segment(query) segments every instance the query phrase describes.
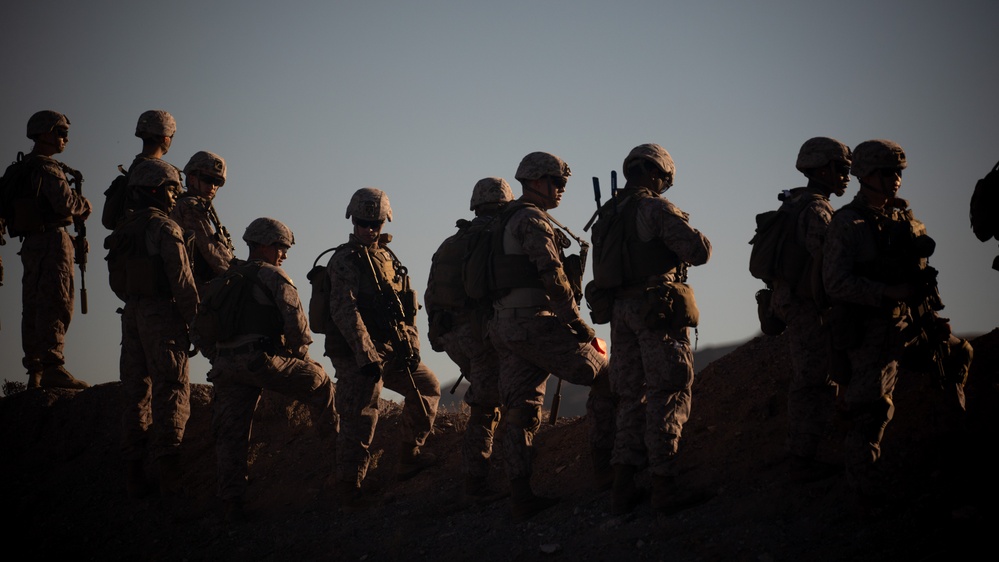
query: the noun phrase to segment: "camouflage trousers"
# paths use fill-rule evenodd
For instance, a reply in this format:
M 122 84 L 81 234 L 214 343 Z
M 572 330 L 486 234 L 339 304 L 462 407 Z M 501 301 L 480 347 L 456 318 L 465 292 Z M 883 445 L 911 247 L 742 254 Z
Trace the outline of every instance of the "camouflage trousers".
M 846 350 L 851 372 L 849 383 L 845 388 L 844 397 L 851 423 L 844 442 L 844 451 L 847 479 L 856 491 L 865 495 L 877 494 L 881 485 L 881 478 L 877 470 L 881 452 L 880 445 L 886 428 L 893 416 L 894 408 L 892 397 L 898 374 L 898 362 L 904 349 L 902 331 L 905 326 L 904 320 L 884 315 L 867 319 L 863 337 L 858 348 Z
M 173 302 L 165 298 L 143 297 L 130 297 L 122 310 L 122 346 L 120 362 L 120 375 L 124 400 L 124 409 L 122 417 L 122 451 L 126 459 L 137 460 L 142 459 L 147 450 L 155 458 L 178 453 L 190 414 L 190 394 L 188 360 L 187 352 L 189 345 L 187 326 Z
M 223 499 L 239 497 L 245 493 L 248 481 L 248 452 L 253 416 L 263 388 L 292 398 L 308 406 L 314 423 L 332 406 L 334 399 L 334 387 L 322 366 L 307 357 L 303 359 L 273 355 L 258 351 L 227 356 L 222 354 L 214 359 L 208 378 L 214 388 L 212 423 L 216 441 L 218 494 Z
M 72 317 L 74 306 L 74 251 L 72 237 L 63 228 L 51 231 L 29 235 L 24 238 L 20 252 L 23 267 L 22 286 L 22 319 L 21 330 L 24 355 L 22 362 L 29 373 L 43 371 L 46 367 L 65 365 L 64 350 L 65 336 Z
M 568 328 L 553 315 L 510 318 L 494 318 L 489 325 L 489 336 L 498 354 L 500 367 L 499 385 L 500 397 L 507 410 L 498 429 L 498 445 L 502 453 L 504 467 L 508 478 L 529 477 L 531 473 L 533 440 L 540 427 L 540 413 L 543 405 L 548 377 L 552 374 L 570 383 L 592 387 L 587 402 L 587 417 L 590 423 L 589 438 L 591 447 L 609 449 L 613 446 L 615 398 L 611 393 L 608 378 L 608 360 L 590 344 L 578 342 Z
M 619 298 L 615 300 L 611 325 L 611 390 L 619 398 L 616 422 L 617 430 L 611 464 L 641 466 L 647 462 L 651 474 L 668 475 L 675 473 L 676 467 L 674 461 L 677 455 L 683 426 L 689 418 L 691 407 L 691 392 L 694 375 L 692 353 L 686 328 L 671 331 L 647 329 L 644 320 L 644 299 L 627 299 Z
M 440 341 L 450 359 L 457 365 L 469 384 L 463 399 L 472 409 L 462 442 L 462 465 L 464 473 L 476 476 L 486 476 L 488 472 L 488 461 L 492 455 L 494 434 L 501 404 L 498 387 L 499 371 L 498 357 L 490 341 L 469 321 L 456 321 L 451 330 L 440 336 Z
M 432 430 L 440 399 L 440 386 L 437 377 L 423 362 L 409 375 L 404 363 L 397 359 L 389 359 L 384 364 L 381 378 L 362 375 L 353 357 L 331 356 L 336 371 L 337 383 L 336 407 L 340 415 L 340 430 L 337 443 L 337 477 L 338 481 L 361 483 L 366 476 L 371 460 L 370 450 L 379 416 L 379 397 L 383 387 L 404 396 L 401 435 L 402 442 L 422 447 Z
M 823 325 L 820 313 L 814 304 L 798 299 L 793 299 L 777 312 L 787 325 L 785 333 L 788 341 L 792 369 L 788 394 L 788 424 L 787 447 L 790 454 L 801 457 L 814 458 L 821 440 L 833 415 L 835 404 L 836 386 L 830 382 L 830 337 L 828 326 Z

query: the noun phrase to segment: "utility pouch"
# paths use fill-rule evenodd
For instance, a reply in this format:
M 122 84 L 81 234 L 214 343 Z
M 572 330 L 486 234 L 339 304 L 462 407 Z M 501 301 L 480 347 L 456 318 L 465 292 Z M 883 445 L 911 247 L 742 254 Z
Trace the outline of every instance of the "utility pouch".
M 590 315 L 591 321 L 595 324 L 606 324 L 611 321 L 614 303 L 614 289 L 607 289 L 598 287 L 595 282 L 591 280 L 585 287 L 585 299 L 590 310 Z
M 686 327 L 697 327 L 699 320 L 699 313 L 694 296 L 693 290 L 687 283 L 668 281 L 661 277 L 657 277 L 646 289 L 646 301 L 644 309 L 644 321 L 648 328 L 658 330 L 674 330 Z
M 418 300 L 416 291 L 411 289 L 407 289 L 397 293 L 402 304 L 404 316 L 404 321 L 407 325 L 414 326 L 417 313 L 420 307 Z

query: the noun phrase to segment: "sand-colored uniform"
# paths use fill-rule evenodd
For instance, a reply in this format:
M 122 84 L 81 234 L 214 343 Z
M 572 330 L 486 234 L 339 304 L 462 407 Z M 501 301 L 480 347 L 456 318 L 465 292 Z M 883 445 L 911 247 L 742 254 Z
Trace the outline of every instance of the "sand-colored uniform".
M 190 412 L 190 394 L 188 360 L 189 341 L 188 328 L 196 312 L 199 301 L 181 228 L 160 209 L 150 208 L 130 212 L 124 222 L 116 228 L 115 233 L 134 232 L 135 244 L 143 244 L 150 259 L 144 274 L 136 275 L 136 262 L 129 261 L 128 271 L 130 278 L 140 276 L 149 282 L 140 284 L 132 283 L 129 291 L 122 295 L 125 301 L 122 311 L 122 344 L 120 371 L 125 406 L 122 418 L 122 447 L 125 458 L 129 460 L 142 459 L 147 449 L 153 459 L 178 453 Z
M 592 387 L 587 402 L 587 416 L 590 421 L 590 448 L 608 450 L 614 445 L 614 401 L 608 385 L 608 360 L 589 343 L 580 343 L 568 327 L 569 323 L 580 320 L 579 310 L 563 269 L 563 259 L 555 232 L 544 211 L 530 203 L 514 202 L 503 232 L 503 250 L 506 255 L 525 255 L 536 271 L 539 280 L 547 277 L 550 283 L 539 282 L 537 287 L 514 287 L 504 296 L 494 301 L 494 316 L 488 327 L 489 336 L 495 347 L 500 361 L 499 393 L 506 410 L 497 433 L 505 470 L 510 480 L 531 476 L 533 439 L 541 425 L 540 417 L 549 373 L 571 383 Z
M 49 157 L 29 154 L 26 158 L 35 159 L 32 183 L 38 186 L 39 199 L 45 231 L 25 234 L 20 252 L 23 267 L 22 284 L 22 317 L 21 330 L 24 355 L 22 362 L 29 373 L 40 372 L 47 368 L 61 366 L 65 364 L 64 350 L 65 338 L 74 310 L 74 240 L 65 227 L 72 224 L 74 218 L 88 214 L 91 208 L 89 201 L 71 188 L 58 161 Z
M 387 235 L 371 246 L 365 246 L 352 234 L 348 243 L 337 248 L 326 267 L 330 282 L 330 317 L 335 325 L 328 330 L 324 349 L 336 371 L 338 389 L 336 407 L 341 417 L 337 446 L 337 479 L 342 482 L 355 482 L 358 486 L 366 475 L 371 457 L 369 450 L 378 420 L 378 400 L 383 386 L 403 396 L 402 441 L 423 447 L 432 430 L 440 398 L 440 386 L 436 375 L 419 359 L 420 341 L 414 319 L 399 324 L 390 318 L 371 267 L 377 271 L 392 306 L 394 297 L 404 293 L 402 267 L 385 247 Z M 402 331 L 404 347 L 410 347 L 415 354 L 409 358 L 413 363 L 407 371 L 407 354 L 394 343 L 392 331 L 396 326 Z M 381 377 L 363 374 L 361 368 L 373 363 L 382 364 Z
M 794 197 L 807 197 L 812 198 L 801 210 L 797 220 L 795 236 L 802 241 L 811 261 L 794 287 L 791 282 L 779 278 L 774 280 L 772 306 L 775 312 L 787 325 L 786 332 L 791 358 L 792 370 L 788 394 L 788 423 L 787 446 L 789 453 L 795 456 L 808 459 L 813 459 L 833 413 L 835 398 L 835 386 L 831 383 L 829 329 L 822 321 L 822 313 L 826 305 L 821 285 L 822 247 L 834 210 L 828 198 L 819 189 L 807 187 L 792 191 Z
M 187 235 L 193 235 L 195 252 L 191 257 L 194 274 L 200 294 L 204 293 L 210 280 L 226 271 L 234 256 L 231 241 L 224 237 L 211 200 L 195 195 L 187 195 L 180 198 L 171 212 L 171 218 L 180 225 Z
M 235 260 L 232 267 L 245 267 L 248 263 L 260 267 L 256 274 L 260 284 L 254 284 L 250 297 L 269 311 L 274 324 L 272 332 L 281 335 L 275 338 L 263 333 L 242 333 L 217 344 L 213 354 L 212 367 L 208 377 L 215 390 L 213 418 L 218 466 L 218 494 L 223 499 L 240 498 L 246 491 L 248 475 L 248 450 L 253 416 L 263 388 L 287 396 L 309 406 L 313 424 L 320 426 L 321 436 L 324 425 L 335 426 L 334 386 L 321 364 L 309 358 L 308 347 L 312 342 L 306 314 L 303 309 L 296 286 L 281 268 L 258 260 L 250 262 Z
M 683 426 L 690 417 L 692 384 L 694 379 L 693 358 L 687 327 L 674 330 L 650 329 L 645 322 L 645 280 L 634 285 L 617 288 L 611 322 L 611 389 L 619 398 L 616 421 L 617 428 L 612 463 L 618 465 L 643 466 L 647 457 L 650 473 L 663 476 L 675 474 L 676 465 L 673 461 L 677 455 Z M 678 261 L 692 265 L 707 263 L 711 253 L 711 245 L 707 238 L 689 224 L 687 214 L 663 197 L 642 197 L 631 203 L 638 205 L 635 220 L 636 235 L 641 242 L 659 241 L 675 254 Z M 668 281 L 677 281 L 675 269 L 664 272 Z
M 882 256 L 872 218 L 886 220 L 898 210 L 868 208 L 859 194 L 853 202 L 838 211 L 830 223 L 823 248 L 823 282 L 832 305 L 849 307 L 847 316 L 851 321 L 849 332 L 856 336 L 848 348 L 836 351 L 845 354 L 849 362 L 850 374 L 844 397 L 852 423 L 845 440 L 845 457 L 848 480 L 863 495 L 878 495 L 881 491 L 876 469 L 882 437 L 894 411 L 892 395 L 897 380 L 898 366 L 905 344 L 903 332 L 908 323 L 907 309 L 903 303 L 887 301 L 884 294 L 887 283 L 858 273 L 865 265 L 877 262 Z M 867 207 L 860 213 L 853 205 Z M 832 325 L 833 332 L 840 331 Z

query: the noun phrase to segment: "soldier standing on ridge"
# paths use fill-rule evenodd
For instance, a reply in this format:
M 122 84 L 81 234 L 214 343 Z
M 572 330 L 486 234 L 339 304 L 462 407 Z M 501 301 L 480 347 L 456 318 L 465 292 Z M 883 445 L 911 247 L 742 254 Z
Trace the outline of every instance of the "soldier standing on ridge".
M 143 465 L 147 452 L 158 464 L 160 495 L 169 500 L 177 497 L 180 490 L 179 450 L 190 414 L 190 391 L 188 361 L 189 338 L 188 329 L 195 315 L 199 300 L 181 228 L 168 215 L 181 191 L 180 172 L 174 167 L 158 158 L 137 163 L 128 176 L 129 211 L 106 241 L 112 289 L 123 300 L 120 375 L 125 404 L 122 420 L 122 449 L 126 464 L 126 488 L 131 497 L 140 498 L 150 493 Z M 125 275 L 115 274 L 121 266 Z
M 414 318 L 419 307 L 405 267 L 388 247 L 392 236 L 381 232 L 386 220 L 391 221 L 392 213 L 387 195 L 381 190 L 369 187 L 355 191 L 348 205 L 345 218 L 352 218 L 353 230 L 348 242 L 336 249 L 327 266 L 330 283 L 330 317 L 333 321 L 327 330 L 325 349 L 335 368 L 338 383 L 337 408 L 342 417 L 337 449 L 337 490 L 342 507 L 349 509 L 362 507 L 368 502 L 361 489 L 372 456 L 369 451 L 378 419 L 378 400 L 383 386 L 404 396 L 401 450 L 396 475 L 399 480 L 409 479 L 436 462 L 436 456 L 421 450 L 432 430 L 440 397 L 438 377 L 420 360 L 420 342 Z
M 609 388 L 607 358 L 593 346 L 595 332 L 581 318 L 572 287 L 564 269 L 563 249 L 568 245 L 563 233 L 554 229 L 546 210 L 558 207 L 571 171 L 564 161 L 551 153 L 533 152 L 522 159 L 515 176 L 522 184 L 523 196 L 508 205 L 501 216 L 502 254 L 494 256 L 495 286 L 506 294 L 494 300 L 494 318 L 490 321 L 488 331 L 500 360 L 500 397 L 507 410 L 500 422 L 499 441 L 510 486 L 512 514 L 517 519 L 526 519 L 557 503 L 557 499 L 534 495 L 531 487 L 533 438 L 539 429 L 547 379 L 550 373 L 574 384 L 592 386 L 586 409 L 591 424 L 590 445 L 598 485 L 603 485 L 610 471 L 610 452 L 613 446 L 614 403 Z
M 468 242 L 476 232 L 481 232 L 490 225 L 505 206 L 513 200 L 512 190 L 504 178 L 488 177 L 480 180 L 474 185 L 469 207 L 477 215 L 470 221 L 462 219 L 457 222 L 458 232 L 443 242 L 433 257 L 425 298 L 430 328 L 428 335 L 435 351 L 444 351 L 459 366 L 461 374 L 470 383 L 463 399 L 471 408 L 462 444 L 463 471 L 465 476 L 464 493 L 467 498 L 482 502 L 498 499 L 504 495 L 488 483 L 489 461 L 492 454 L 495 430 L 499 422 L 501 405 L 498 388 L 499 366 L 496 352 L 486 335 L 486 323 L 492 315 L 491 302 L 473 301 L 465 291 L 462 272 Z
M 686 490 L 676 484 L 677 464 L 682 427 L 690 417 L 692 387 L 694 372 L 688 325 L 650 326 L 647 320 L 650 315 L 649 294 L 666 283 L 685 282 L 687 266 L 705 264 L 711 256 L 711 244 L 703 234 L 689 224 L 688 215 L 661 195 L 673 185 L 676 167 L 669 153 L 658 144 L 644 144 L 633 148 L 624 160 L 622 168 L 627 185 L 601 209 L 600 218 L 594 228 L 594 283 L 613 291 L 613 308 L 611 316 L 611 388 L 619 399 L 616 422 L 617 430 L 612 461 L 615 473 L 612 497 L 612 513 L 621 515 L 634 509 L 641 496 L 635 484 L 635 476 L 647 459 L 653 486 L 652 503 L 655 509 L 667 513 L 691 506 L 708 498 L 701 490 Z M 616 242 L 604 237 L 611 221 L 618 221 L 625 234 Z
M 137 121 L 134 135 L 142 140 L 142 150 L 135 157 L 127 170 L 119 166 L 119 170 L 123 171 L 127 175 L 130 170 L 143 161 L 154 159 L 160 159 L 167 154 L 172 144 L 172 140 L 176 132 L 176 121 L 170 113 L 162 110 L 147 110 L 140 115 Z M 119 199 L 109 196 L 113 189 L 104 192 L 107 199 L 102 214 L 102 222 L 109 230 L 113 230 L 117 223 L 125 218 L 124 208 L 131 199 L 127 195 L 127 176 L 126 178 L 126 192 L 121 194 Z
M 218 490 L 223 501 L 226 521 L 239 522 L 245 520 L 243 500 L 248 482 L 248 450 L 253 416 L 262 388 L 285 395 L 309 406 L 313 422 L 322 437 L 335 436 L 339 417 L 334 406 L 335 388 L 322 366 L 310 358 L 307 347 L 313 342 L 295 284 L 280 267 L 294 241 L 294 234 L 282 223 L 272 218 L 257 218 L 249 224 L 242 238 L 250 248 L 247 260 L 233 260 L 230 270 L 253 280 L 253 289 L 243 292 L 241 302 L 237 305 L 242 312 L 234 336 L 217 343 L 215 349 L 206 351 L 212 358 L 212 368 L 208 377 L 215 390 L 213 419 L 218 463 Z
M 787 445 L 791 461 L 789 474 L 792 481 L 807 482 L 832 476 L 839 468 L 816 460 L 818 446 L 832 417 L 836 396 L 836 388 L 830 377 L 830 347 L 828 326 L 822 323 L 822 315 L 828 306 L 822 286 L 822 245 L 834 211 L 829 199 L 831 194 L 842 196 L 847 188 L 852 155 L 849 147 L 832 138 L 815 137 L 806 141 L 800 148 L 795 167 L 808 178 L 807 186 L 790 190 L 782 205 L 800 208 L 792 241 L 808 254 L 797 279 L 774 278 L 772 306 L 777 316 L 785 322 L 792 366 L 788 396 L 788 426 Z
M 179 224 L 187 234 L 193 235 L 195 250 L 191 258 L 194 275 L 200 294 L 203 295 L 209 281 L 213 278 L 225 272 L 234 256 L 234 249 L 228 232 L 220 222 L 213 204 L 217 191 L 226 183 L 226 163 L 219 155 L 200 150 L 192 156 L 183 170 L 188 190 L 180 197 L 171 213 L 171 218 Z
M 74 307 L 74 243 L 86 243 L 71 236 L 65 227 L 73 223 L 75 218 L 86 220 L 92 212 L 91 203 L 69 185 L 61 163 L 52 157 L 66 150 L 70 123 L 66 115 L 45 109 L 32 115 L 27 122 L 27 137 L 34 142 L 31 152 L 25 155 L 25 163 L 29 167 L 32 191 L 35 195 L 30 201 L 31 217 L 17 217 L 24 225 L 7 225 L 14 235 L 22 236 L 21 258 L 23 266 L 22 287 L 22 347 L 24 351 L 23 363 L 28 375 L 28 387 L 53 387 L 75 389 L 88 388 L 87 383 L 72 376 L 65 368 L 64 344 Z M 27 206 L 17 207 L 20 214 L 24 215 Z

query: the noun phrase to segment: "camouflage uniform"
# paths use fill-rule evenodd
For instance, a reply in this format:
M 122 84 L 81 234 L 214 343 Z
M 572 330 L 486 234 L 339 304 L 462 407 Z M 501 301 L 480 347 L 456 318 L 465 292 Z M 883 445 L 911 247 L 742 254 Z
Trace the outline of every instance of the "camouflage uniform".
M 550 292 L 543 288 L 514 288 L 505 296 L 494 301 L 494 318 L 489 322 L 488 332 L 499 356 L 500 368 L 499 390 L 501 399 L 507 410 L 500 423 L 498 444 L 503 452 L 503 461 L 508 479 L 529 478 L 532 472 L 533 438 L 539 429 L 548 376 L 553 374 L 571 383 L 592 386 L 587 402 L 587 416 L 591 422 L 589 437 L 591 449 L 609 451 L 614 446 L 613 401 L 608 390 L 608 360 L 589 343 L 581 343 L 567 326 L 581 321 L 577 304 L 562 270 L 563 260 L 555 232 L 543 210 L 531 204 L 523 204 L 513 211 L 503 232 L 503 249 L 506 254 L 525 255 L 540 273 L 551 273 L 560 279 L 560 292 Z
M 674 474 L 676 469 L 673 462 L 678 450 L 682 427 L 690 417 L 691 391 L 694 376 L 693 359 L 687 327 L 670 331 L 649 329 L 644 321 L 646 307 L 645 286 L 643 282 L 632 287 L 623 287 L 616 292 L 611 327 L 611 388 L 619 398 L 617 417 L 617 432 L 612 460 L 615 465 L 642 466 L 647 453 L 650 473 L 658 475 Z M 664 198 L 641 198 L 635 204 L 639 205 L 636 224 L 638 238 L 643 241 L 659 240 L 675 253 L 681 262 L 697 265 L 705 264 L 710 257 L 711 246 L 707 238 L 688 224 L 688 215 Z M 679 281 L 674 270 L 667 274 L 668 281 Z M 627 197 L 626 189 L 619 192 L 619 197 Z
M 242 268 L 249 264 L 260 266 L 257 275 L 261 285 L 254 285 L 251 298 L 258 304 L 276 308 L 281 324 L 276 327 L 283 337 L 281 342 L 267 341 L 267 335 L 256 333 L 244 333 L 218 344 L 208 377 L 214 388 L 213 426 L 216 438 L 216 451 L 218 463 L 218 494 L 224 500 L 240 499 L 246 491 L 248 475 L 248 450 L 253 416 L 262 388 L 285 395 L 309 406 L 314 423 L 323 431 L 326 426 L 335 426 L 334 389 L 332 382 L 321 365 L 309 357 L 308 347 L 312 340 L 296 286 L 281 268 L 259 260 L 235 260 L 232 267 Z
M 88 383 L 74 379 L 65 369 L 64 343 L 74 306 L 74 239 L 64 228 L 79 218 L 86 219 L 92 210 L 90 202 L 70 187 L 61 164 L 50 155 L 62 152 L 68 140 L 69 120 L 62 113 L 47 110 L 34 113 L 27 123 L 27 137 L 35 143 L 32 151 L 24 158 L 31 171 L 30 180 L 36 195 L 34 200 L 38 215 L 28 231 L 23 236 L 20 254 L 23 266 L 22 287 L 22 347 L 24 351 L 23 364 L 29 374 L 29 386 L 61 386 L 69 388 L 86 388 Z
M 183 228 L 186 234 L 193 237 L 196 251 L 191 258 L 199 293 L 203 293 L 211 279 L 225 272 L 234 256 L 234 249 L 226 231 L 219 221 L 212 198 L 193 192 L 190 188 L 191 176 L 197 174 L 206 175 L 205 168 L 214 166 L 213 179 L 197 181 L 210 181 L 220 187 L 225 183 L 225 162 L 215 154 L 202 151 L 195 154 L 185 168 L 185 174 L 188 178 L 189 190 L 178 201 L 171 213 L 171 218 Z
M 432 455 L 420 452 L 432 430 L 440 398 L 440 386 L 437 377 L 419 358 L 420 341 L 415 322 L 415 293 L 410 293 L 414 309 L 405 312 L 414 316 L 401 323 L 390 317 L 377 284 L 396 297 L 406 298 L 408 279 L 402 266 L 385 246 L 391 237 L 383 233 L 372 245 L 366 245 L 352 233 L 348 242 L 337 248 L 326 267 L 330 282 L 330 316 L 333 326 L 327 333 L 325 351 L 335 368 L 338 383 L 337 408 L 342 418 L 337 447 L 337 480 L 347 490 L 358 490 L 367 473 L 371 458 L 370 448 L 379 416 L 379 396 L 383 386 L 402 395 L 404 399 L 402 418 L 402 454 L 398 476 L 403 480 L 422 468 L 421 461 L 432 462 Z M 366 188 L 356 192 L 346 215 L 384 221 L 386 214 L 363 215 L 354 202 L 365 197 L 378 197 L 388 210 L 387 197 L 380 190 Z M 412 356 L 397 346 L 389 329 L 402 329 L 403 344 L 411 348 Z M 379 280 L 374 279 L 372 268 L 378 271 Z
M 25 234 L 20 253 L 23 266 L 22 287 L 22 345 L 24 352 L 23 365 L 30 374 L 63 366 L 65 362 L 64 350 L 65 338 L 74 310 L 74 239 L 66 230 L 65 225 L 70 224 L 74 218 L 90 213 L 90 202 L 70 187 L 58 161 L 48 157 L 28 154 L 27 158 L 37 158 L 39 163 L 34 181 L 38 181 L 40 196 L 51 209 L 50 227 L 41 232 Z
M 110 237 L 128 237 L 143 246 L 149 266 L 140 268 L 135 259 L 127 262 L 126 270 L 131 282 L 121 296 L 125 302 L 122 312 L 122 344 L 120 371 L 125 406 L 122 418 L 122 454 L 136 472 L 148 449 L 151 458 L 175 464 L 190 412 L 190 393 L 188 363 L 189 336 L 188 329 L 199 303 L 182 230 L 166 214 L 172 203 L 163 192 L 173 187 L 179 192 L 180 182 L 176 169 L 162 161 L 152 160 L 135 167 L 130 178 L 129 187 L 136 196 L 153 187 L 161 191 L 160 200 L 154 203 L 137 203 Z

